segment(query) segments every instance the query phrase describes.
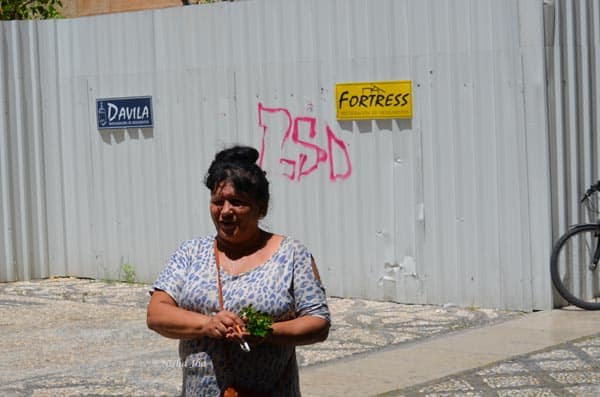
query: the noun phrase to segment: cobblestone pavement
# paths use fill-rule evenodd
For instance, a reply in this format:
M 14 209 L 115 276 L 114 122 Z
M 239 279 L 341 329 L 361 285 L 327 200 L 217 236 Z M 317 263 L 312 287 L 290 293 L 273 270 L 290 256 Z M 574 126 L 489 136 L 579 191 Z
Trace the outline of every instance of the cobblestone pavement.
M 377 397 L 440 397 L 444 396 L 463 397 L 553 397 L 576 396 L 595 397 L 600 396 L 600 332 L 599 334 L 572 341 L 533 353 L 514 357 L 509 360 L 460 373 L 420 385 L 383 394 Z
M 176 396 L 180 390 L 181 370 L 177 355 L 177 341 L 164 338 L 147 329 L 145 323 L 145 309 L 149 298 L 147 285 L 104 282 L 71 278 L 54 279 L 0 284 L 0 349 L 2 356 L 0 363 L 0 396 L 70 396 L 93 395 L 116 396 Z M 521 313 L 424 305 L 408 305 L 352 299 L 329 298 L 333 324 L 328 340 L 321 344 L 298 348 L 298 362 L 302 366 L 326 362 L 464 329 L 506 320 L 520 315 Z

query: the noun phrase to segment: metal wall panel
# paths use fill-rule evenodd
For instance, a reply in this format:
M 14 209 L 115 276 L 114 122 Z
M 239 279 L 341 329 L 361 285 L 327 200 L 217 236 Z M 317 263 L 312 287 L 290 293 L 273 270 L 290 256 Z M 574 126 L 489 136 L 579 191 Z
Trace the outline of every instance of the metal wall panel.
M 17 23 L 7 22 L 1 26 L 2 38 L 0 45 L 2 60 L 0 68 L 0 161 L 1 191 L 0 198 L 2 233 L 0 245 L 0 279 L 13 279 L 46 276 L 48 264 L 47 251 L 47 235 L 45 217 L 45 189 L 43 157 L 43 141 L 41 117 L 42 113 L 37 34 L 38 25 L 32 22 Z
M 522 92 L 527 77 L 523 75 L 520 17 L 533 24 L 538 23 L 535 12 L 520 16 L 518 2 L 462 2 L 460 8 L 454 3 L 436 3 L 437 8 L 426 8 L 412 19 L 419 22 L 424 36 L 429 38 L 429 57 L 425 66 L 429 74 L 416 81 L 430 91 L 422 95 L 430 99 L 419 112 L 423 139 L 423 169 L 425 224 L 423 256 L 416 277 L 424 281 L 428 301 L 457 303 L 463 305 L 532 308 L 530 239 L 544 236 L 531 236 L 528 200 L 530 193 L 528 182 L 526 131 Z
M 2 225 L 0 281 L 63 274 L 118 279 L 122 264 L 133 264 L 139 280 L 153 281 L 171 251 L 184 239 L 213 232 L 208 213 L 208 194 L 201 181 L 215 151 L 234 142 L 261 147 L 261 161 L 272 183 L 272 201 L 264 227 L 302 239 L 314 253 L 330 294 L 419 303 L 446 303 L 530 310 L 551 307 L 547 266 L 549 247 L 548 154 L 545 112 L 543 2 L 493 1 L 339 0 L 281 1 L 268 0 L 226 3 L 66 20 L 1 23 L 0 158 Z M 410 120 L 336 121 L 335 82 L 413 80 L 414 117 Z M 152 95 L 155 125 L 152 129 L 97 131 L 95 113 L 96 98 Z M 318 153 L 328 160 L 318 163 Z
M 581 222 L 596 221 L 595 217 L 590 219 L 579 201 L 586 189 L 600 178 L 600 163 L 598 159 L 600 144 L 598 125 L 600 82 L 600 4 L 595 1 L 585 2 L 565 0 L 546 4 L 546 61 L 548 73 L 548 106 L 552 194 L 552 240 L 556 239 L 572 225 Z M 591 288 L 591 280 L 587 279 L 581 284 Z M 579 280 L 578 275 L 574 275 L 572 280 Z M 561 299 L 556 297 L 557 304 L 561 304 Z

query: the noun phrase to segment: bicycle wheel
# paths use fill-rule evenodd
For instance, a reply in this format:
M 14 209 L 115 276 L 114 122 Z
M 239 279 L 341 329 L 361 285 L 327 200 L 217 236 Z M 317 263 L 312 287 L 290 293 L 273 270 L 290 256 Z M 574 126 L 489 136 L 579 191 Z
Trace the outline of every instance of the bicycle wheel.
M 552 281 L 560 295 L 570 303 L 581 308 L 589 310 L 600 310 L 600 281 L 597 270 L 590 270 L 590 266 L 594 260 L 594 256 L 600 254 L 600 225 L 592 224 L 582 224 L 574 227 L 561 236 L 553 247 L 550 264 Z

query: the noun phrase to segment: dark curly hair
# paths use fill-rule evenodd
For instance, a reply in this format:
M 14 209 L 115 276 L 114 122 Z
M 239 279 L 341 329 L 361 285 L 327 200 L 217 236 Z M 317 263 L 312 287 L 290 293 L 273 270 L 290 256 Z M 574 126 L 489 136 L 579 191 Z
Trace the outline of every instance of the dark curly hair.
M 265 216 L 270 196 L 269 191 L 269 183 L 266 177 L 266 174 L 256 163 L 259 157 L 258 151 L 254 148 L 246 146 L 235 146 L 223 150 L 217 153 L 209 168 L 204 180 L 206 186 L 212 193 L 219 187 L 222 182 L 227 181 L 231 182 L 237 192 L 246 194 L 265 207 Z

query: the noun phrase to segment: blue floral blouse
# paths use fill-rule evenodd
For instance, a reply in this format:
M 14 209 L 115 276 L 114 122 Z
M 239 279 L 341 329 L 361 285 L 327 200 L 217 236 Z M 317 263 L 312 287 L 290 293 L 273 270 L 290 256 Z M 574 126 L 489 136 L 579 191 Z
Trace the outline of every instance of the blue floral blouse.
M 179 353 L 183 369 L 183 396 L 195 396 L 218 397 L 226 386 L 232 384 L 267 393 L 273 396 L 289 397 L 300 396 L 300 392 L 295 347 L 270 345 L 266 343 L 257 345 L 248 353 L 242 351 L 237 343 L 205 337 L 194 340 L 180 340 Z M 308 315 L 317 316 L 330 321 L 330 316 L 323 285 L 315 276 L 312 269 L 312 256 L 306 247 L 297 240 L 285 237 L 278 249 L 267 262 L 241 275 L 231 275 L 221 269 L 222 286 L 225 309 L 238 314 L 245 306 L 252 304 L 255 309 L 272 315 L 277 322 Z M 166 291 L 182 308 L 208 315 L 219 311 L 215 258 L 213 249 L 214 237 L 205 237 L 184 242 L 172 255 L 169 261 L 153 285 L 154 289 Z

